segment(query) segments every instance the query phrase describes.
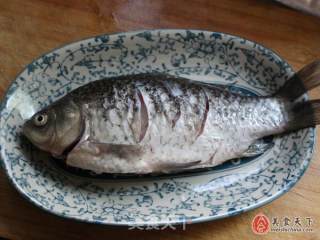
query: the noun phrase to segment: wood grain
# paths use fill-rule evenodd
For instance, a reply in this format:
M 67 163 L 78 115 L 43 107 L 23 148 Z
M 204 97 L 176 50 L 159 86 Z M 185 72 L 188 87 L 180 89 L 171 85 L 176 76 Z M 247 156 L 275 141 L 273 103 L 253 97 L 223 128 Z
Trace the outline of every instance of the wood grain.
M 241 36 L 253 40 L 273 49 L 297 69 L 320 56 L 320 18 L 301 13 L 269 0 L 227 0 L 223 1 L 189 0 L 161 0 L 157 1 L 145 0 L 113 0 L 109 1 L 69 0 L 14 0 L 8 1 L 0 0 L 0 91 L 1 97 L 10 83 L 23 68 L 27 64 L 39 55 L 63 44 L 103 33 L 125 31 L 137 29 L 162 28 L 181 28 L 202 29 L 225 32 Z M 252 233 L 250 225 L 253 218 L 257 213 L 262 212 L 270 217 L 283 217 L 287 216 L 312 217 L 314 221 L 313 225 L 314 233 L 270 233 L 258 238 L 267 239 L 320 239 L 320 152 L 316 149 L 311 165 L 299 183 L 289 192 L 275 201 L 259 209 L 230 218 L 213 222 L 191 225 L 187 225 L 186 230 L 164 230 L 144 231 L 93 225 L 66 220 L 49 214 L 35 207 L 20 196 L 10 184 L 4 173 L 0 172 L 0 237 L 12 239 L 108 239 L 119 238 L 144 239 L 254 239 L 258 237 Z M 320 90 L 315 90 L 311 93 L 312 97 L 320 98 Z

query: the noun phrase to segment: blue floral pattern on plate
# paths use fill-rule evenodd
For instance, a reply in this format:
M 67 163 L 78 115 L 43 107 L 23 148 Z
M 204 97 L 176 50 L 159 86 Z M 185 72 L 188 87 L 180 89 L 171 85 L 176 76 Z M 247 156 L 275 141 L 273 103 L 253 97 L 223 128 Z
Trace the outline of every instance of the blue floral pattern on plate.
M 234 160 L 211 170 L 199 173 L 132 179 L 94 179 L 72 174 L 51 163 L 47 154 L 36 151 L 32 146 L 21 139 L 21 127 L 24 121 L 41 108 L 53 102 L 73 89 L 89 82 L 106 77 L 146 72 L 164 72 L 169 74 L 183 76 L 191 79 L 227 85 L 233 91 L 239 90 L 260 95 L 271 95 L 293 74 L 291 67 L 272 51 L 258 44 L 239 37 L 215 32 L 188 30 L 150 30 L 99 36 L 70 44 L 46 54 L 29 64 L 10 86 L 1 107 L 1 130 L 0 134 L 1 156 L 5 170 L 13 185 L 28 199 L 39 207 L 57 215 L 89 222 L 119 225 L 142 224 L 160 224 L 207 221 L 237 214 L 255 208 L 273 200 L 287 191 L 299 180 L 309 163 L 312 155 L 315 132 L 313 127 L 273 138 L 273 147 L 261 156 L 250 160 Z

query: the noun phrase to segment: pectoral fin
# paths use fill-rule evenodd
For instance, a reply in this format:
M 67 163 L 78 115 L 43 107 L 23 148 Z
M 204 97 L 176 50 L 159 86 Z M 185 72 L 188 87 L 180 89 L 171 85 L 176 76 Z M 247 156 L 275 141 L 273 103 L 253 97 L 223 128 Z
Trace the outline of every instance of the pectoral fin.
M 265 142 L 261 139 L 258 140 L 249 146 L 247 150 L 241 155 L 244 157 L 252 157 L 257 156 L 262 154 L 267 150 L 271 148 L 274 144 L 271 142 Z
M 67 157 L 67 164 L 72 166 L 81 168 L 86 169 L 93 170 L 96 172 L 102 172 L 107 169 L 99 169 L 99 165 L 102 163 L 108 163 L 108 161 L 112 161 L 114 159 L 126 159 L 128 160 L 137 158 L 143 153 L 143 149 L 141 146 L 137 145 L 114 144 L 94 142 L 87 140 L 77 144 L 69 153 Z
M 153 165 L 153 172 L 170 173 L 178 172 L 179 171 L 186 170 L 194 166 L 198 165 L 201 161 L 202 160 L 196 160 L 196 161 L 181 163 L 160 163 Z

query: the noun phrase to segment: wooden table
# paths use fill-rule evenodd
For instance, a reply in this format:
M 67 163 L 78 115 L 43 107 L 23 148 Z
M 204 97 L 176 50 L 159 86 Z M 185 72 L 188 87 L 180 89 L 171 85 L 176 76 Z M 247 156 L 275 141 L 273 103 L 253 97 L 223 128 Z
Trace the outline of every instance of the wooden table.
M 162 0 L 158 1 L 144 0 L 129 0 L 109 1 L 97 0 L 93 1 L 85 0 L 27 0 L 0 0 L 0 92 L 2 97 L 10 82 L 24 66 L 43 53 L 62 44 L 102 33 L 152 28 L 181 28 L 202 29 L 225 32 L 242 36 L 253 40 L 273 49 L 297 69 L 320 56 L 320 18 L 301 13 L 269 0 L 207 0 Z M 0 170 L 0 237 L 12 239 L 91 239 L 135 238 L 166 239 L 255 239 L 259 237 L 253 234 L 251 228 L 251 221 L 257 213 L 262 212 L 270 217 L 311 217 L 313 221 L 313 233 L 270 233 L 260 238 L 269 239 L 320 239 L 320 152 L 316 151 L 312 163 L 302 179 L 291 191 L 275 201 L 259 209 L 230 218 L 213 222 L 188 225 L 185 231 L 168 229 L 162 230 L 144 231 L 86 224 L 63 219 L 44 212 L 23 199 L 9 183 L 4 173 Z M 312 91 L 311 96 L 320 98 L 320 89 Z

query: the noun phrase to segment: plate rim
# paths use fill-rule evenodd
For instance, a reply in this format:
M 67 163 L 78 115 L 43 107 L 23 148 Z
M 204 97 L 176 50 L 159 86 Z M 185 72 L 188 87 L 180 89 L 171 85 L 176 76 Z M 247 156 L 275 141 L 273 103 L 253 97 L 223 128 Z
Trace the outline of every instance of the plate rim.
M 264 200 L 239 209 L 234 210 L 223 214 L 203 217 L 199 217 L 192 219 L 191 223 L 185 221 L 185 219 L 174 221 L 169 221 L 154 223 L 146 223 L 148 222 L 140 223 L 106 222 L 102 220 L 96 220 L 98 221 L 87 219 L 74 217 L 57 212 L 44 207 L 39 203 L 37 202 L 21 189 L 14 181 L 9 172 L 8 167 L 4 159 L 3 152 L 0 145 L 0 169 L 4 171 L 11 185 L 29 202 L 46 212 L 62 218 L 69 219 L 75 221 L 103 225 L 124 227 L 141 226 L 162 226 L 166 224 L 177 225 L 200 223 L 222 219 L 255 209 L 268 204 L 279 198 L 293 188 L 305 173 L 309 166 L 314 154 L 316 139 L 317 141 L 316 128 L 314 127 L 310 127 L 311 133 L 313 134 L 312 145 L 308 154 L 304 158 L 303 164 L 300 164 L 300 175 L 292 181 L 284 188 Z M 104 36 L 112 36 L 124 34 L 124 35 L 131 34 L 135 34 L 147 31 L 152 32 L 181 31 L 202 32 L 211 34 L 215 33 L 224 35 L 228 37 L 233 37 L 237 39 L 242 39 L 260 46 L 269 51 L 278 58 L 282 62 L 286 64 L 292 73 L 296 73 L 295 72 L 291 65 L 276 51 L 264 45 L 253 40 L 248 39 L 239 35 L 232 34 L 224 32 L 213 31 L 201 29 L 167 28 L 158 28 L 154 29 L 141 29 L 130 31 L 124 31 L 105 33 L 87 37 L 65 43 L 58 46 L 37 56 L 30 62 L 23 67 L 21 71 L 19 71 L 9 85 L 4 93 L 0 103 L 0 116 L 2 112 L 5 109 L 7 101 L 12 94 L 13 86 L 18 78 L 27 68 L 27 67 L 45 56 L 58 50 L 77 43 Z M 309 98 L 307 94 L 307 99 Z M 2 120 L 1 116 L 0 121 Z

